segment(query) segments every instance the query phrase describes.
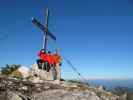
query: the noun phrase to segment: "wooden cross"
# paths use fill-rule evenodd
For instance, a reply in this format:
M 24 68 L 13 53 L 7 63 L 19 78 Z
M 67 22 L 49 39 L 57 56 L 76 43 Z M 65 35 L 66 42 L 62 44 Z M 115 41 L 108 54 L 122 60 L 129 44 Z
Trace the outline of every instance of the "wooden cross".
M 47 46 L 48 36 L 52 38 L 54 40 L 56 40 L 56 37 L 49 31 L 48 26 L 48 19 L 49 15 L 48 17 L 49 13 L 49 11 L 50 10 L 46 9 L 46 15 L 45 19 L 46 17 L 45 21 L 45 25 L 43 25 L 39 22 L 38 21 L 37 19 L 33 17 L 32 19 L 32 23 L 36 26 L 42 31 L 43 31 L 44 35 L 43 45 L 43 49 L 46 51 L 47 50 Z

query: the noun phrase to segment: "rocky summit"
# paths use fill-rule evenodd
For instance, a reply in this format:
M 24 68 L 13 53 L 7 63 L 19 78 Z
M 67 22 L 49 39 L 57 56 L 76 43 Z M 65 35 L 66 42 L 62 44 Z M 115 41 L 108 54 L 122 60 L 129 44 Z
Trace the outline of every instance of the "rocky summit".
M 13 78 L 1 77 L 0 78 L 0 100 L 120 100 L 119 97 L 119 96 L 113 94 L 113 93 L 105 91 L 105 90 L 100 87 L 101 88 L 99 88 L 85 84 L 79 82 L 69 81 L 39 81 L 35 83 L 28 79 L 22 80 Z

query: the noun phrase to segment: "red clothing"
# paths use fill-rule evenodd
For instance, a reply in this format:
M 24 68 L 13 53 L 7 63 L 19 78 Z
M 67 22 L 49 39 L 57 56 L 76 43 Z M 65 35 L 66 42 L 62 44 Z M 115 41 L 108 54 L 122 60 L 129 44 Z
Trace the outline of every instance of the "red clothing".
M 48 60 L 47 54 L 44 52 L 40 51 L 38 54 L 38 56 L 39 56 L 41 60 L 46 61 Z
M 43 61 L 46 61 L 50 64 L 56 64 L 60 63 L 61 59 L 60 55 L 56 54 L 50 55 L 52 54 L 47 54 L 44 52 L 40 51 L 38 54 L 39 58 Z
M 38 54 L 39 58 L 43 53 L 42 51 L 39 51 Z
M 50 64 L 54 64 L 53 56 L 50 54 L 48 56 L 48 63 Z
M 61 56 L 57 54 L 54 54 L 53 57 L 54 64 L 56 64 L 60 63 L 61 60 Z

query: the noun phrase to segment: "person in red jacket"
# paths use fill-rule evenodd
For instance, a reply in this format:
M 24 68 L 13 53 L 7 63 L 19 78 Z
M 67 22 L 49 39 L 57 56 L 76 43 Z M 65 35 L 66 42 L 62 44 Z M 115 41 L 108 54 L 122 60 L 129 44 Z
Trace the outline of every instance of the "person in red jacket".
M 51 52 L 49 50 L 48 52 L 45 57 L 45 59 L 44 57 L 46 64 L 47 62 L 46 69 L 45 69 L 48 73 L 50 71 L 51 65 Z
M 38 55 L 39 59 L 37 60 L 38 68 L 41 69 L 42 69 L 42 65 L 44 61 L 43 62 L 43 58 L 45 54 L 45 53 L 44 49 L 41 49 L 38 53 Z
M 54 67 L 55 73 L 54 78 L 55 80 L 59 80 L 60 82 L 61 76 L 61 72 L 60 68 L 61 64 L 61 57 L 59 53 L 59 51 L 60 50 L 56 49 L 56 53 L 54 54 L 53 55 Z
M 41 49 L 38 54 L 38 56 L 42 61 L 46 60 L 44 59 L 46 55 L 46 54 L 44 50 L 45 49 Z
M 48 62 L 50 66 L 49 65 L 50 69 L 50 72 L 52 75 L 51 79 L 53 79 L 51 80 L 55 79 L 55 71 L 54 62 L 53 53 L 52 55 L 50 51 L 48 51 Z M 49 73 L 49 75 L 50 75 L 50 74 Z
M 49 62 L 50 66 L 53 66 L 54 63 L 53 56 L 49 50 L 48 52 L 48 64 Z
M 48 72 L 50 68 L 49 65 L 49 58 L 48 54 L 43 50 L 45 49 L 41 49 L 38 54 L 39 58 L 37 61 L 37 62 L 39 69 L 42 69 L 47 71 Z

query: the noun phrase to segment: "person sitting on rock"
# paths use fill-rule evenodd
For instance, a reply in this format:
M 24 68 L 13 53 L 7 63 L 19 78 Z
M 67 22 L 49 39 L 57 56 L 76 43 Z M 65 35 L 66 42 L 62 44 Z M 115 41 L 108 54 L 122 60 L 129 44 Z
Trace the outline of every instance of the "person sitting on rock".
M 43 59 L 43 54 L 45 54 L 45 53 L 44 49 L 41 49 L 38 53 L 39 60 L 38 58 L 37 60 L 38 68 L 41 69 L 42 69 L 42 64 L 43 62 L 42 57 Z
M 40 69 L 42 69 L 47 70 L 48 62 L 48 56 L 44 49 L 41 49 L 38 54 L 39 58 L 37 61 L 38 67 Z
M 47 70 L 48 72 L 53 65 L 53 62 L 52 55 L 50 51 L 48 51 L 47 58 L 48 63 Z

